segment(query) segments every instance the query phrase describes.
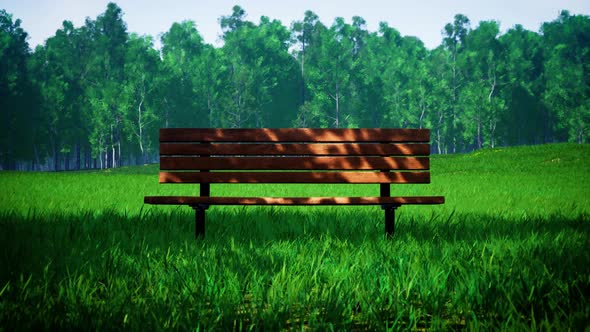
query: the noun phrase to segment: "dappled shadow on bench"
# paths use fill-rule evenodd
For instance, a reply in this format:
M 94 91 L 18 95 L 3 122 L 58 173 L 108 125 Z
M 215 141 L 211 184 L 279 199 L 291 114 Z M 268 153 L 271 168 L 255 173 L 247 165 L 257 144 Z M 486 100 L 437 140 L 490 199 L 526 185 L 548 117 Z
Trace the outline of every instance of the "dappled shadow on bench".
M 190 129 L 162 128 L 160 132 L 160 183 L 429 183 L 429 131 L 425 129 L 384 129 L 374 128 L 352 129 L 312 129 L 306 128 L 274 129 L 215 129 L 194 128 Z M 273 173 L 242 172 L 253 170 L 271 170 Z M 228 172 L 215 172 L 223 169 Z M 365 171 L 382 171 L 377 173 Z

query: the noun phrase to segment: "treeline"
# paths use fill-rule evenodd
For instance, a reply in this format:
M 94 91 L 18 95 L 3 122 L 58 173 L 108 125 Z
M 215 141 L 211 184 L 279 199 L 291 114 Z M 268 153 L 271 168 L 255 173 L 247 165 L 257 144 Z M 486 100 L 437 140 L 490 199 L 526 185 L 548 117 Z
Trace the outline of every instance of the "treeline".
M 586 143 L 590 135 L 590 17 L 562 12 L 554 21 L 543 24 L 539 32 L 528 31 L 518 24 L 501 36 L 498 22 L 485 20 L 472 28 L 468 18 L 459 14 L 442 31 L 442 45 L 430 51 L 416 37 L 404 37 L 394 28 L 382 22 L 377 32 L 368 32 L 362 17 L 353 17 L 351 24 L 338 17 L 329 28 L 311 10 L 288 28 L 279 21 L 262 16 L 258 24 L 248 21 L 244 10 L 237 5 L 231 14 L 220 18 L 224 44 L 219 49 L 205 43 L 192 21 L 176 22 L 161 37 L 162 50 L 155 50 L 153 37 L 128 33 L 121 8 L 111 2 L 104 13 L 76 28 L 68 21 L 44 44 L 31 51 L 19 20 L 0 10 L 0 164 L 2 169 L 61 169 L 103 168 L 150 162 L 157 160 L 158 127 L 410 127 L 431 129 L 433 146 L 436 153 L 453 153 L 493 146 L 567 141 Z

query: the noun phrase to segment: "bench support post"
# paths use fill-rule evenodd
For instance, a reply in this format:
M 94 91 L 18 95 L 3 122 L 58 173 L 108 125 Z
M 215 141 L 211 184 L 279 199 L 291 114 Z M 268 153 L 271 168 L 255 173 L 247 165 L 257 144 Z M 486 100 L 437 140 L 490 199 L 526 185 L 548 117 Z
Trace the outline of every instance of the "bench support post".
M 396 204 L 393 204 L 389 205 L 383 205 L 382 207 L 385 212 L 385 232 L 386 238 L 390 238 L 394 235 L 395 229 L 395 211 L 400 205 Z
M 200 238 L 204 238 L 205 234 L 205 230 L 206 212 L 208 205 L 197 205 L 192 207 L 195 211 L 195 238 L 198 239 Z

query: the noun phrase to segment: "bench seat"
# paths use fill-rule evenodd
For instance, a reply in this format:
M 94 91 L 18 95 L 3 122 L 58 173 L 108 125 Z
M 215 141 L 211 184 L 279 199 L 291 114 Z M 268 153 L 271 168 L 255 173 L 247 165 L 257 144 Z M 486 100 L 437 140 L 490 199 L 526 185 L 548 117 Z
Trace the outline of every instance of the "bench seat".
M 444 196 L 423 196 L 389 197 L 226 197 L 174 196 L 146 196 L 143 203 L 150 204 L 173 205 L 188 205 L 192 206 L 201 205 L 397 205 L 444 204 Z

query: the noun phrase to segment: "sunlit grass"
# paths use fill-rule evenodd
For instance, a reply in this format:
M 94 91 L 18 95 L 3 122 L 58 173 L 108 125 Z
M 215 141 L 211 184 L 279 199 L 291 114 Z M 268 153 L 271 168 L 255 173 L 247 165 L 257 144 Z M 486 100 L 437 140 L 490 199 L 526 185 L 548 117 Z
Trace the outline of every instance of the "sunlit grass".
M 392 194 L 446 195 L 445 206 L 401 207 L 393 240 L 384 239 L 383 212 L 377 207 L 212 207 L 208 212 L 206 235 L 203 241 L 194 241 L 194 214 L 189 207 L 143 206 L 144 195 L 197 194 L 198 186 L 158 185 L 156 165 L 107 171 L 48 173 L 0 172 L 0 328 L 30 330 L 35 328 L 50 329 L 243 329 L 358 329 L 363 330 L 436 329 L 583 330 L 589 326 L 590 308 L 586 294 L 590 293 L 590 145 L 550 145 L 546 146 L 488 150 L 462 155 L 432 157 L 432 185 L 393 186 Z M 378 195 L 378 186 L 351 185 L 332 186 L 212 185 L 212 195 L 276 196 L 327 195 L 347 196 Z

